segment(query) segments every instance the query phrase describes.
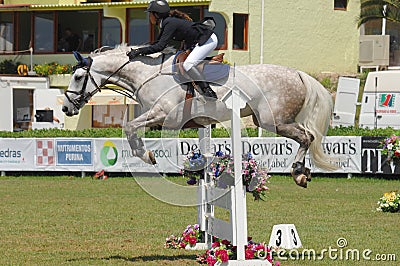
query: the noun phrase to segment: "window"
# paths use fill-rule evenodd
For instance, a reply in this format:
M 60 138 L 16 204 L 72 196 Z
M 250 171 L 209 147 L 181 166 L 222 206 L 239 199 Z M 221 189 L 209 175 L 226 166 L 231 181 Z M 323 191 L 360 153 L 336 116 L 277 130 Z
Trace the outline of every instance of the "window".
M 347 8 L 348 0 L 334 0 L 334 10 L 347 10 Z
M 209 12 L 208 11 L 206 8 L 204 11 L 204 17 L 213 17 L 216 23 L 216 27 L 215 27 L 214 31 L 218 38 L 218 43 L 217 48 L 220 49 L 225 49 L 227 48 L 226 31 L 226 23 L 224 18 L 221 14 L 217 13 Z
M 54 14 L 51 12 L 46 12 L 44 13 L 35 13 L 34 18 L 34 32 L 35 36 L 34 43 L 34 52 L 54 52 Z
M 18 23 L 16 24 L 18 28 L 17 33 L 17 40 L 16 38 L 17 44 L 17 50 L 21 51 L 29 49 L 31 45 L 31 31 L 32 31 L 31 27 L 30 27 L 26 25 L 31 25 L 31 13 L 25 12 L 17 12 Z
M 201 18 L 201 13 L 202 7 L 197 6 L 194 6 L 190 7 L 179 7 L 177 8 L 178 10 L 183 12 L 189 15 L 190 18 L 194 21 L 199 21 L 202 17 Z
M 0 15 L 0 52 L 9 51 L 13 51 L 14 39 L 14 34 L 13 17 L 13 13 L 7 12 L 1 12 Z
M 116 45 L 121 43 L 121 28 L 119 20 L 115 18 L 103 18 L 102 21 L 102 29 L 101 46 L 104 46 L 115 47 Z
M 92 11 L 84 10 L 79 11 L 63 11 L 58 13 L 58 21 L 57 38 L 58 42 L 57 47 L 57 51 L 62 52 L 79 51 L 86 52 L 90 52 L 98 48 L 99 18 L 100 12 L 96 10 Z M 77 20 L 80 23 L 76 23 Z
M 248 15 L 246 14 L 233 14 L 233 49 L 242 50 L 247 50 L 248 48 Z
M 128 43 L 131 45 L 140 45 L 148 43 L 150 40 L 150 32 L 149 25 L 150 25 L 147 12 L 144 12 L 144 9 L 132 9 L 128 11 L 129 21 L 129 30 L 128 28 L 129 36 Z
M 187 6 L 185 7 L 178 7 L 177 9 L 182 12 L 186 13 L 194 22 L 201 20 L 202 7 L 196 6 Z M 170 46 L 172 46 L 176 48 L 176 49 L 180 49 L 181 47 L 181 42 L 172 40 L 170 43 Z M 158 35 L 158 28 L 157 30 L 155 35 Z
M 97 9 L 85 10 L 66 10 L 42 11 L 0 12 L 0 52 L 11 51 L 25 51 L 32 47 L 35 54 L 69 53 L 74 50 L 85 53 L 89 53 L 102 46 L 114 46 L 122 42 L 122 37 L 126 36 L 126 42 L 130 45 L 143 45 L 155 40 L 158 33 L 158 27 L 152 27 L 149 22 L 148 13 L 143 9 L 127 9 L 128 27 L 126 32 L 121 32 L 121 22 L 116 18 L 104 17 L 101 10 Z M 195 21 L 199 21 L 205 16 L 212 16 L 216 21 L 216 27 L 215 32 L 219 40 L 217 49 L 226 49 L 227 44 L 226 35 L 226 23 L 224 17 L 217 13 L 208 12 L 207 6 L 187 6 L 177 8 L 181 11 L 186 13 Z M 242 29 L 241 38 L 236 36 L 234 37 L 240 40 L 242 49 L 246 49 L 247 45 L 247 30 Z M 247 15 L 238 16 L 245 19 L 247 28 Z M 170 45 L 180 45 L 177 42 Z

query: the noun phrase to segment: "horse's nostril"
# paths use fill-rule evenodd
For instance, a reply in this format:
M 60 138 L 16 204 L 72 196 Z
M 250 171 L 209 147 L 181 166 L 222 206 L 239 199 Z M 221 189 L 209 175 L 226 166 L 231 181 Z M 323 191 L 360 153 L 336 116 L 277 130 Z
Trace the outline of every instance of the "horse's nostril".
M 68 111 L 68 107 L 67 106 L 63 106 L 62 109 L 62 110 L 64 113 Z

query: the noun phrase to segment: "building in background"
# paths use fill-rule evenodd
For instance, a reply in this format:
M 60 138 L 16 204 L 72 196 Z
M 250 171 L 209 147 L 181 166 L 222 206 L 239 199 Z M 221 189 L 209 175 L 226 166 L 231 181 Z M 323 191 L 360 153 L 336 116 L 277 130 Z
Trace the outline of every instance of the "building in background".
M 239 64 L 270 63 L 294 67 L 310 73 L 318 73 L 326 71 L 340 73 L 357 71 L 359 32 L 356 22 L 360 7 L 360 1 L 340 1 L 336 0 L 320 1 L 307 0 L 301 1 L 288 0 L 284 2 L 263 0 L 256 1 L 252 0 L 169 0 L 170 5 L 190 14 L 195 21 L 207 16 L 212 16 L 217 20 L 218 49 L 226 53 L 227 60 Z M 33 48 L 33 64 L 40 64 L 56 60 L 65 63 L 74 63 L 70 50 L 73 48 L 86 53 L 104 45 L 111 46 L 122 43 L 131 45 L 144 44 L 155 40 L 157 36 L 157 29 L 150 26 L 145 9 L 149 1 L 103 1 L 49 0 L 45 1 L 33 0 L 5 0 L 3 5 L 0 5 L 0 60 L 18 57 L 19 61 L 30 64 L 30 52 L 19 52 Z M 67 43 L 72 41 L 76 44 Z
M 216 32 L 219 39 L 218 50 L 225 53 L 225 57 L 228 61 L 239 65 L 265 63 L 283 65 L 299 69 L 312 74 L 324 72 L 343 73 L 356 73 L 359 69 L 360 33 L 382 35 L 381 23 L 369 23 L 359 29 L 357 25 L 357 18 L 360 12 L 360 0 L 334 0 L 322 1 L 308 0 L 298 1 L 292 0 L 282 1 L 260 0 L 169 0 L 170 7 L 186 12 L 196 21 L 208 16 L 214 17 L 217 23 Z M 149 1 L 137 0 L 132 1 L 46 0 L 3 0 L 0 5 L 0 62 L 7 60 L 27 64 L 30 69 L 32 65 L 54 62 L 61 64 L 74 64 L 75 60 L 70 50 L 77 50 L 85 55 L 102 46 L 114 46 L 123 43 L 130 45 L 146 44 L 157 39 L 157 28 L 150 25 L 148 15 L 145 11 Z M 113 108 L 86 106 L 81 115 L 90 116 L 91 120 L 76 118 L 65 120 L 65 126 L 70 129 L 102 125 L 109 126 L 105 121 L 99 123 L 99 112 L 106 114 L 121 113 Z M 398 25 L 389 23 L 386 32 L 391 34 L 390 65 L 400 63 L 397 42 L 399 34 Z M 109 95 L 107 100 L 97 102 L 110 102 L 115 95 Z M 133 104 L 128 116 L 135 116 Z M 121 121 L 115 117 L 111 121 Z M 127 106 L 124 99 L 122 106 Z

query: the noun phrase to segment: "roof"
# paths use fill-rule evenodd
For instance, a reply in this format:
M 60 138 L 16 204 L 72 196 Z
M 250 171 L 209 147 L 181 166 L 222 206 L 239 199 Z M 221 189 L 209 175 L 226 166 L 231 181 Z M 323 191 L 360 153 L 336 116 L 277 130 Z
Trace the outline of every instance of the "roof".
M 107 2 L 91 3 L 69 4 L 36 4 L 4 5 L 0 5 L 0 11 L 17 11 L 22 9 L 26 9 L 26 11 L 35 10 L 58 10 L 91 9 L 97 9 L 105 7 L 123 7 L 127 8 L 132 7 L 147 7 L 149 1 L 132 1 L 128 2 Z M 208 5 L 212 0 L 170 0 L 169 3 L 172 6 L 202 5 Z

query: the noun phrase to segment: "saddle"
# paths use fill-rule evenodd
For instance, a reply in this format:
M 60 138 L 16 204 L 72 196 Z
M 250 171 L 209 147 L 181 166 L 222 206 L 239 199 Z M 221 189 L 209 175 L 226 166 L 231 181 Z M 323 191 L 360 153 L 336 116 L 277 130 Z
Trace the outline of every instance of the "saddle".
M 183 51 L 181 50 L 176 53 L 173 63 L 172 70 L 177 73 L 174 74 L 174 78 L 177 83 L 184 83 L 188 84 L 186 92 L 184 107 L 183 112 L 183 121 L 187 121 L 181 128 L 200 128 L 205 126 L 200 125 L 193 121 L 190 117 L 191 113 L 192 99 L 195 93 L 195 89 L 193 83 L 188 82 L 189 79 L 183 67 L 183 63 L 186 59 L 190 53 L 190 50 Z M 203 74 L 207 82 L 214 82 L 221 79 L 226 78 L 229 74 L 230 66 L 227 64 L 222 64 L 223 60 L 224 52 L 215 56 L 206 58 L 205 61 L 196 66 Z
M 205 61 L 196 66 L 200 71 L 202 71 L 205 78 L 207 82 L 214 82 L 221 79 L 225 78 L 229 75 L 230 65 L 222 63 L 224 58 L 224 52 L 215 56 L 205 58 Z M 185 51 L 181 50 L 176 53 L 173 63 L 172 70 L 176 73 L 174 76 L 175 81 L 179 83 L 184 83 L 188 81 L 188 78 L 183 67 L 184 62 L 190 53 L 192 51 L 188 50 Z

